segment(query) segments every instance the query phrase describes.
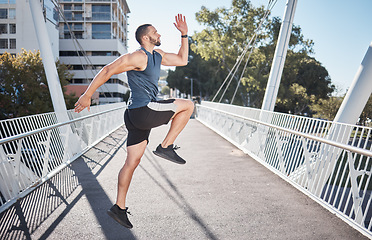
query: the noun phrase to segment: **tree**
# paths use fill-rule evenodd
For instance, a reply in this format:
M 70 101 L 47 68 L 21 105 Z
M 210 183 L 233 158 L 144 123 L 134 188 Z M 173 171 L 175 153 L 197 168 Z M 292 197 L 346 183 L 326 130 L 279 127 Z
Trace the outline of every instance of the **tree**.
M 189 47 L 204 60 L 213 63 L 214 72 L 219 74 L 218 78 L 212 75 L 208 78 L 214 83 L 208 84 L 214 88 L 212 93 L 213 97 L 230 71 L 236 60 L 246 46 L 253 35 L 265 13 L 264 7 L 257 8 L 253 7 L 251 3 L 244 0 L 234 0 L 230 9 L 223 8 L 218 8 L 213 12 L 204 7 L 196 14 L 196 18 L 199 23 L 206 26 L 204 30 L 193 35 L 194 44 Z M 222 102 L 229 102 L 231 99 L 237 85 L 239 78 L 235 76 L 230 88 L 229 86 Z M 267 36 L 265 31 L 269 22 L 264 22 L 263 29 L 257 37 L 257 44 L 265 40 Z M 242 99 L 247 99 L 244 92 L 239 91 L 238 96 L 242 96 L 237 100 L 238 104 L 247 105 Z
M 190 44 L 190 48 L 193 53 L 189 64 L 194 63 L 196 67 L 188 67 L 177 68 L 170 78 L 178 78 L 180 82 L 174 81 L 174 87 L 187 91 L 189 84 L 184 82 L 185 76 L 189 79 L 201 72 L 206 81 L 199 85 L 205 88 L 210 87 L 207 91 L 213 97 L 235 63 L 238 57 L 251 39 L 264 15 L 265 11 L 264 6 L 256 8 L 247 0 L 233 0 L 230 8 L 221 8 L 211 11 L 204 7 L 196 14 L 196 20 L 207 28 L 193 35 Z M 242 65 L 234 77 L 222 100 L 224 102 L 230 102 L 240 80 L 241 83 L 233 104 L 255 107 L 261 107 L 281 24 L 280 18 L 267 18 L 257 36 L 256 47 L 250 56 L 247 68 L 242 75 Z M 283 103 L 289 103 L 288 92 L 295 82 L 306 90 L 307 97 L 312 95 L 316 98 L 328 98 L 334 89 L 327 71 L 316 59 L 310 56 L 313 52 L 313 41 L 305 39 L 299 26 L 293 25 L 287 57 L 277 98 Z M 280 107 L 276 109 L 285 112 L 298 112 L 282 103 Z M 300 114 L 309 113 L 309 108 L 305 106 Z M 246 63 L 247 53 L 241 65 Z M 217 97 L 218 101 L 222 94 Z
M 165 95 L 169 95 L 170 93 L 170 88 L 167 86 L 163 86 L 161 90 L 161 94 Z
M 314 99 L 314 95 L 310 96 L 308 96 L 306 88 L 305 88 L 297 83 L 293 83 L 286 92 L 286 97 L 284 98 L 278 98 L 277 101 L 277 109 L 284 111 L 288 110 L 289 108 L 289 112 L 296 115 L 304 113 L 309 111 L 305 111 L 309 106 L 313 100 Z
M 275 111 L 286 112 L 290 112 L 296 114 L 300 114 L 311 115 L 312 113 L 309 104 L 318 99 L 328 99 L 331 94 L 335 91 L 335 86 L 331 83 L 331 79 L 325 67 L 318 61 L 314 58 L 310 56 L 314 52 L 313 48 L 314 42 L 311 40 L 306 40 L 302 34 L 302 29 L 298 26 L 294 25 L 292 31 L 280 85 L 278 93 Z M 272 60 L 278 38 L 281 22 L 280 18 L 274 17 L 270 26 L 270 42 L 268 45 L 261 47 L 269 58 Z M 294 102 L 292 98 L 293 94 L 293 87 L 298 88 L 301 86 L 305 92 L 301 93 L 306 100 L 301 102 L 303 103 L 307 102 L 307 105 L 299 108 L 299 105 L 293 104 Z M 297 110 L 302 109 L 301 112 Z
M 334 96 L 332 96 L 327 99 L 317 99 L 319 100 L 313 102 L 310 107 L 311 109 L 314 113 L 314 117 L 326 119 L 332 121 L 335 117 L 343 101 L 345 96 L 340 97 Z M 368 100 L 359 118 L 359 124 L 365 126 L 371 124 L 372 116 L 372 95 L 371 95 Z
M 336 115 L 343 100 L 343 97 L 339 97 L 333 96 L 326 99 L 317 99 L 319 100 L 313 102 L 310 107 L 313 112 L 314 112 L 313 116 L 317 118 L 327 119 L 328 120 L 332 121 Z
M 0 103 L 0 119 L 12 118 L 41 113 L 49 112 L 53 111 L 53 108 L 46 78 L 40 54 L 40 52 L 34 52 L 24 50 L 16 56 L 12 56 L 10 53 L 5 53 L 0 56 Z M 68 71 L 67 66 L 62 64 L 58 60 L 57 65 L 57 69 L 62 87 L 68 84 L 67 79 L 71 79 L 71 75 Z M 67 108 L 73 108 L 73 104 L 77 99 L 76 97 L 64 94 Z
M 181 93 L 191 94 L 191 78 L 193 81 L 193 89 L 194 95 L 200 95 L 200 97 L 205 97 L 207 98 L 217 90 L 215 90 L 217 85 L 216 81 L 222 77 L 221 70 L 220 68 L 216 67 L 218 64 L 216 60 L 206 60 L 202 59 L 200 55 L 195 53 L 191 48 L 189 51 L 189 61 L 187 65 L 183 67 L 176 67 L 175 71 L 169 70 L 167 80 L 169 88 L 177 88 Z M 193 44 L 193 40 L 189 39 L 190 46 Z

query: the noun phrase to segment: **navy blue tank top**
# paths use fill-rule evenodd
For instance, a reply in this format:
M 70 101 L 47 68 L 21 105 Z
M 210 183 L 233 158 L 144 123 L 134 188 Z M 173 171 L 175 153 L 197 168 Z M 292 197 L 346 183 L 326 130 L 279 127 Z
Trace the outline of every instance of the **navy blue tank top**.
M 146 54 L 148 58 L 147 66 L 144 71 L 138 71 L 132 70 L 127 72 L 128 82 L 129 86 L 131 90 L 131 95 L 128 104 L 128 108 L 131 109 L 142 107 L 147 105 L 148 103 L 157 99 L 158 89 L 158 82 L 160 74 L 160 69 L 162 57 L 158 52 L 154 51 L 153 50 L 152 54 L 145 49 L 141 48 Z

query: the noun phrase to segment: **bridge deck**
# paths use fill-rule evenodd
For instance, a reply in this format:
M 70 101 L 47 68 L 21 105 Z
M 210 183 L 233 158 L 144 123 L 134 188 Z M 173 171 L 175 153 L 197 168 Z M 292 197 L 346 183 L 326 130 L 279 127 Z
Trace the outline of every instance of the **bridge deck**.
M 177 165 L 154 156 L 151 152 L 161 140 L 169 127 L 165 126 L 153 130 L 150 139 L 149 147 L 134 175 L 128 197 L 127 204 L 132 215 L 130 218 L 135 227 L 131 230 L 126 229 L 115 222 L 106 214 L 106 210 L 111 207 L 115 199 L 117 174 L 123 163 L 126 155 L 125 146 L 125 129 L 121 128 L 105 139 L 58 175 L 1 215 L 0 222 L 0 239 L 165 239 L 364 239 L 365 237 L 267 169 L 204 126 L 196 120 L 192 120 L 176 141 L 182 148 L 177 151 L 187 160 L 187 165 Z

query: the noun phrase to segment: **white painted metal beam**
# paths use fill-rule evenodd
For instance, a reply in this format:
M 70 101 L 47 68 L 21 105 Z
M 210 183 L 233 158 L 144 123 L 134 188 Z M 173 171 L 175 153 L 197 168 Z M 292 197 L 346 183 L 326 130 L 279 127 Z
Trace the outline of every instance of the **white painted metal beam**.
M 280 31 L 271 69 L 265 93 L 263 103 L 261 108 L 262 110 L 273 111 L 274 109 L 279 87 L 285 61 L 291 34 L 294 16 L 297 3 L 297 0 L 288 0 L 286 6 L 284 15 L 283 20 Z

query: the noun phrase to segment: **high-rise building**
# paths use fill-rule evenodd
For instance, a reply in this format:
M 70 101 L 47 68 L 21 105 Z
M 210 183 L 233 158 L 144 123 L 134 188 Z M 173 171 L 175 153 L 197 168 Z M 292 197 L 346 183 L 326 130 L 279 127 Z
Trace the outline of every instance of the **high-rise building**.
M 69 93 L 74 92 L 78 97 L 82 94 L 96 73 L 104 66 L 123 54 L 127 53 L 127 21 L 129 10 L 126 0 L 60 0 L 59 4 L 54 0 L 39 1 L 43 9 L 48 34 L 54 57 L 64 63 L 71 66 L 74 75 L 66 89 Z M 38 43 L 33 20 L 30 9 L 29 0 L 0 0 L 0 54 L 7 52 L 14 54 L 19 53 L 22 49 L 34 51 L 40 49 Z M 123 101 L 124 95 L 128 91 L 126 73 L 114 76 L 98 89 L 98 93 L 93 96 L 93 102 L 101 104 Z
M 15 55 L 20 52 L 22 49 L 34 51 L 39 49 L 38 43 L 33 20 L 30 9 L 29 1 L 23 0 L 0 0 L 0 54 L 7 52 Z M 46 19 L 46 25 L 48 32 L 48 36 L 51 44 L 54 57 L 57 59 L 59 50 L 58 27 L 58 13 L 57 9 L 50 0 L 45 0 L 39 4 L 41 4 L 43 8 Z
M 111 62 L 119 56 L 123 54 L 127 53 L 127 15 L 130 11 L 126 1 L 124 0 L 61 0 L 60 3 L 63 13 L 63 17 L 60 17 L 59 26 L 59 55 L 61 62 L 71 66 L 74 76 L 71 83 L 68 87 L 68 91 L 74 92 L 79 96 L 85 89 L 96 73 L 105 65 Z M 98 89 L 99 93 L 99 104 L 123 101 L 124 94 L 128 91 L 126 73 L 114 76 Z

